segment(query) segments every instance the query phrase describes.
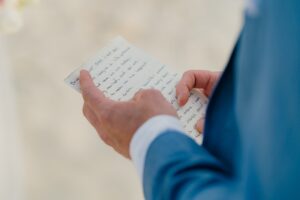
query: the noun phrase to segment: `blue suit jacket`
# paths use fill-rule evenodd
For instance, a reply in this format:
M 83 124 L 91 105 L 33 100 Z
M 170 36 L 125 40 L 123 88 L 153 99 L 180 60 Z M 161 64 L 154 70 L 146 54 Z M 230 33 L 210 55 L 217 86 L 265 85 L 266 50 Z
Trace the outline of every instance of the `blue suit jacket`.
M 245 25 L 225 71 L 210 101 L 207 113 L 203 146 L 199 146 L 193 141 L 184 135 L 171 131 L 161 135 L 151 144 L 146 157 L 144 173 L 144 190 L 146 199 L 152 200 L 183 199 L 244 199 L 255 200 L 264 199 L 273 200 L 300 199 L 300 58 L 300 0 L 266 0 L 261 2 L 258 9 L 259 13 L 256 17 L 245 16 Z

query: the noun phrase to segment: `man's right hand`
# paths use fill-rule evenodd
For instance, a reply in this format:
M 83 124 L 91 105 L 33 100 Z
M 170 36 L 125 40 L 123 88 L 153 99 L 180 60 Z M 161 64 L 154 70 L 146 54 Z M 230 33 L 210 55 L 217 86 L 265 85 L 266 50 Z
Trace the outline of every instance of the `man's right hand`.
M 184 73 L 179 83 L 177 84 L 176 89 L 176 94 L 178 101 L 179 106 L 183 106 L 187 103 L 191 90 L 195 88 L 203 90 L 205 95 L 208 97 L 211 95 L 213 89 L 220 77 L 220 72 L 214 72 L 202 70 L 191 70 Z M 199 132 L 203 132 L 204 124 L 204 119 L 200 119 L 196 124 L 196 128 Z

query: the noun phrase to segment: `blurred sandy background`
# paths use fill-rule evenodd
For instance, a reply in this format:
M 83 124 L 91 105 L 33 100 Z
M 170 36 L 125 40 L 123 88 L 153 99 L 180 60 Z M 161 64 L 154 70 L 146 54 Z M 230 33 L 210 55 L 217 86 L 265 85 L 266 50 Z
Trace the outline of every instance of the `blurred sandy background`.
M 13 199 L 46 200 L 60 199 L 69 200 L 129 199 L 134 200 L 143 199 L 142 190 L 137 174 L 132 164 L 115 153 L 102 143 L 95 132 L 84 118 L 81 111 L 82 101 L 79 95 L 64 84 L 63 79 L 74 69 L 117 35 L 121 35 L 172 67 L 184 71 L 192 68 L 218 70 L 222 70 L 227 60 L 240 29 L 242 21 L 243 0 L 133 0 L 128 1 L 116 0 L 42 0 L 39 4 L 27 8 L 24 14 L 25 26 L 18 34 L 0 37 L 0 62 L 1 72 L 0 115 L 0 199 L 7 200 Z

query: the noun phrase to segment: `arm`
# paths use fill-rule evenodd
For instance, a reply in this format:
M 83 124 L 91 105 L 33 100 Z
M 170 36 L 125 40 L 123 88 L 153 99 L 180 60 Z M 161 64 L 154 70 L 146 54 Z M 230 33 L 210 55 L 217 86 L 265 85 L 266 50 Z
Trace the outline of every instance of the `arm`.
M 156 116 L 165 115 L 177 117 L 176 113 L 172 107 L 162 96 L 158 91 L 148 90 L 140 92 L 129 102 L 115 102 L 105 97 L 101 91 L 96 88 L 87 72 L 81 72 L 80 80 L 81 84 L 82 94 L 85 101 L 84 108 L 84 113 L 87 118 L 96 129 L 103 141 L 114 148 L 119 153 L 128 158 L 135 160 L 139 159 L 143 161 L 140 167 L 143 171 L 144 177 L 143 179 L 145 191 L 145 195 L 147 199 L 194 199 L 200 197 L 205 197 L 213 199 L 224 196 L 228 196 L 228 192 L 232 189 L 235 182 L 233 178 L 228 172 L 226 166 L 202 147 L 198 146 L 195 142 L 188 137 L 182 134 L 182 130 L 173 128 L 176 122 L 165 123 L 165 129 L 157 130 L 156 135 L 150 137 L 146 145 L 134 145 L 134 140 L 138 144 L 142 141 L 134 138 L 147 138 L 143 129 L 147 124 L 154 127 L 156 123 L 151 125 L 150 121 Z M 144 157 L 134 153 L 129 154 L 129 146 L 136 147 L 134 152 L 144 152 Z M 151 131 L 148 131 L 148 135 L 152 135 Z
M 183 130 L 173 130 L 174 123 L 170 122 L 163 132 L 158 135 L 148 148 L 144 163 L 143 183 L 146 199 L 228 199 L 232 199 L 238 195 L 236 188 L 238 181 L 230 172 L 232 172 L 222 162 L 204 148 L 198 145 L 190 138 L 183 134 Z M 193 70 L 185 73 L 177 86 L 177 94 L 179 103 L 182 107 L 186 103 L 190 91 L 194 88 L 202 89 L 207 96 L 210 96 L 220 76 L 219 72 L 213 72 L 197 70 Z M 159 123 L 148 121 L 148 126 L 155 126 Z M 140 131 L 144 128 L 143 133 L 149 132 L 149 128 L 141 126 Z M 134 150 L 140 152 L 145 151 L 143 147 L 139 149 Z M 142 133 L 136 132 L 137 135 Z
M 166 131 L 162 134 L 153 142 L 148 150 L 145 163 L 143 185 L 146 199 L 151 200 L 170 199 L 175 200 L 179 199 L 181 200 L 208 199 L 212 200 L 217 199 L 234 199 L 234 196 L 238 195 L 236 191 L 237 191 L 238 182 L 222 162 L 217 159 L 204 148 L 196 144 L 193 140 L 177 131 Z

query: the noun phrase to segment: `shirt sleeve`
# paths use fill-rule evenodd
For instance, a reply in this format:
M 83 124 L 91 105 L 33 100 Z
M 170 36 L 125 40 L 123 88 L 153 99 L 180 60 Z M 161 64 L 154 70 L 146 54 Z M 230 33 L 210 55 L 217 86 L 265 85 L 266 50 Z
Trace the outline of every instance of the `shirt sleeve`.
M 168 115 L 160 115 L 153 117 L 148 120 L 140 127 L 138 129 L 135 133 L 131 141 L 130 146 L 130 155 L 133 162 L 136 168 L 141 179 L 142 180 L 144 167 L 145 159 L 148 149 L 151 144 L 156 138 L 162 134 L 167 130 L 173 130 L 181 132 L 179 133 L 184 133 L 182 126 L 180 122 L 176 117 Z

